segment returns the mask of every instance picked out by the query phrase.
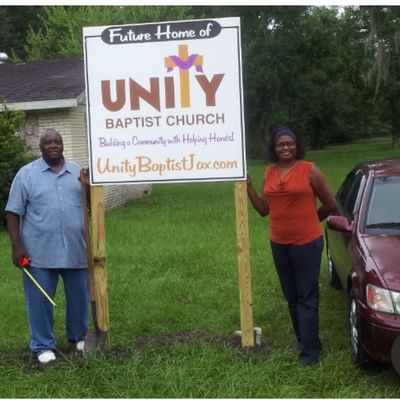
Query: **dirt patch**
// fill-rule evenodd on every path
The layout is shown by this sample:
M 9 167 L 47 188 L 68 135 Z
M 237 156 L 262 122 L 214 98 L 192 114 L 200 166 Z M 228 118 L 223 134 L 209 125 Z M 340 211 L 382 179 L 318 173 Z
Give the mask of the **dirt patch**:
M 0 364 L 6 364 L 12 366 L 25 367 L 28 373 L 35 372 L 39 372 L 49 368 L 53 367 L 53 365 L 57 365 L 68 363 L 75 366 L 76 360 L 82 359 L 82 355 L 79 354 L 72 346 L 61 350 L 55 350 L 55 352 L 57 359 L 55 362 L 50 363 L 46 365 L 41 364 L 37 359 L 37 357 L 33 354 L 26 348 L 18 350 L 5 352 L 6 351 L 0 352 Z
M 221 345 L 225 347 L 233 348 L 241 353 L 248 354 L 265 354 L 271 352 L 272 347 L 262 341 L 260 345 L 256 345 L 253 347 L 242 347 L 241 338 L 240 336 L 234 334 L 227 336 L 217 335 L 209 332 L 201 331 L 179 331 L 177 332 L 171 332 L 156 336 L 141 336 L 136 338 L 134 343 L 135 347 L 140 348 L 150 347 L 160 351 L 171 347 L 177 344 L 189 343 L 201 340 L 208 343 Z
M 35 356 L 26 348 L 14 351 L 4 352 L 0 352 L 0 364 L 14 365 L 23 366 L 27 369 L 27 373 L 33 373 L 43 371 L 47 369 L 61 366 L 82 367 L 89 366 L 91 360 L 101 357 L 112 362 L 125 362 L 130 360 L 135 349 L 152 349 L 159 352 L 173 350 L 174 346 L 181 344 L 189 344 L 200 341 L 211 344 L 216 344 L 227 348 L 231 348 L 241 354 L 257 354 L 264 355 L 271 352 L 272 347 L 262 341 L 260 345 L 247 348 L 242 348 L 241 337 L 233 334 L 228 336 L 217 335 L 213 333 L 204 331 L 195 330 L 191 331 L 185 331 L 171 332 L 156 336 L 141 336 L 134 338 L 133 349 L 113 347 L 104 351 L 95 351 L 84 354 L 77 352 L 74 346 L 69 346 L 55 350 L 57 360 L 47 365 L 40 364 Z

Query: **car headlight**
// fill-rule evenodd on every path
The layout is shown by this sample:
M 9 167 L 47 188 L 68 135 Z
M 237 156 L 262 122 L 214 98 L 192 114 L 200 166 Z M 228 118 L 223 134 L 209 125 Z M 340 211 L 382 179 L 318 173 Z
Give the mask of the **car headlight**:
M 390 290 L 381 288 L 367 283 L 366 291 L 367 297 L 367 303 L 371 308 L 375 310 L 384 312 L 400 314 L 400 292 Z

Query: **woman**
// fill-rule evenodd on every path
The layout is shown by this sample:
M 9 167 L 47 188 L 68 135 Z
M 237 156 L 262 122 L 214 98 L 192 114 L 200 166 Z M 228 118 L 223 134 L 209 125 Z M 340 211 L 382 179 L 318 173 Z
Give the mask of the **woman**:
M 311 162 L 303 160 L 305 152 L 299 137 L 288 128 L 280 128 L 273 133 L 268 150 L 271 164 L 265 171 L 262 189 L 262 196 L 257 195 L 249 175 L 247 182 L 248 195 L 253 206 L 263 217 L 270 215 L 270 227 L 269 236 L 274 263 L 280 280 L 282 291 L 288 303 L 288 307 L 298 343 L 300 365 L 314 365 L 319 361 L 321 346 L 318 331 L 319 275 L 323 243 L 321 223 L 336 206 L 336 201 L 328 184 L 320 170 Z M 317 209 L 317 197 L 322 205 Z

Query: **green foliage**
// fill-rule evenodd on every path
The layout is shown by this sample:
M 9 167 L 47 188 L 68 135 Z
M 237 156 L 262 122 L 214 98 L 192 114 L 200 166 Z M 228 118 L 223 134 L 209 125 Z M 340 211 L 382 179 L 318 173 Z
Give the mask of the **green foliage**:
M 400 7 L 345 7 L 340 8 L 316 6 L 229 6 L 43 6 L 37 24 L 33 23 L 24 46 L 30 60 L 57 58 L 82 55 L 82 27 L 139 23 L 197 18 L 214 18 L 236 16 L 241 17 L 241 27 L 243 58 L 243 70 L 247 151 L 250 158 L 265 157 L 265 148 L 271 129 L 277 125 L 287 125 L 303 133 L 311 149 L 322 148 L 328 144 L 347 142 L 379 133 L 400 131 L 400 33 L 399 25 Z
M 24 121 L 24 113 L 21 111 L 16 111 L 10 110 L 4 103 L 1 107 L 0 116 L 0 180 L 1 184 L 0 193 L 0 225 L 5 224 L 5 213 L 4 209 L 7 201 L 12 181 L 15 175 L 22 166 L 33 158 L 27 153 L 26 153 L 23 140 L 16 133 Z
M 43 23 L 43 28 L 37 31 L 33 28 L 30 30 L 25 48 L 28 54 L 29 60 L 36 60 L 77 56 L 82 56 L 83 51 L 82 28 L 90 26 L 100 26 L 176 20 L 188 18 L 188 14 L 189 8 L 182 6 L 48 6 L 44 8 L 46 14 L 41 18 Z
M 366 128 L 374 130 L 373 126 L 375 113 L 361 80 L 360 60 L 363 56 L 363 46 L 355 26 L 354 20 L 349 17 L 339 17 L 336 8 L 314 7 L 291 7 L 290 12 L 284 7 L 263 7 L 259 24 L 263 26 L 262 34 L 256 35 L 256 39 L 249 41 L 245 50 L 245 67 L 247 72 L 248 100 L 247 112 L 254 115 L 254 124 L 247 130 L 251 136 L 256 131 L 262 132 L 255 136 L 267 138 L 272 126 L 285 124 L 304 133 L 311 148 L 322 148 L 327 144 L 356 138 L 367 134 Z M 251 138 L 255 151 L 257 141 Z
M 38 17 L 43 13 L 43 6 L 31 6 L 27 7 L 21 6 L 0 6 L 0 52 L 5 52 L 14 62 L 26 59 L 26 53 L 24 46 L 28 32 L 32 29 L 36 30 L 40 29 L 42 20 Z
M 395 7 L 374 6 L 362 8 L 362 17 L 369 22 L 369 33 L 365 42 L 365 47 L 367 56 L 364 61 L 365 69 L 365 80 L 367 85 L 374 86 L 374 99 L 379 107 L 383 110 L 385 119 L 389 122 L 393 143 L 395 147 L 399 147 L 400 127 L 400 41 L 400 7 Z

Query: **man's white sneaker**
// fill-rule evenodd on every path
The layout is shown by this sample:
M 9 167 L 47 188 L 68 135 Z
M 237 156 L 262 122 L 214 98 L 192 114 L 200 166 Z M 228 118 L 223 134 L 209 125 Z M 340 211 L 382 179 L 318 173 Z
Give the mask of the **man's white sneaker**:
M 85 343 L 83 340 L 82 341 L 78 341 L 76 344 L 76 350 L 78 351 L 82 351 L 82 352 L 84 351 Z
M 39 355 L 38 357 L 38 361 L 42 364 L 47 364 L 52 361 L 56 361 L 56 357 L 53 351 L 49 350 L 47 350 Z

